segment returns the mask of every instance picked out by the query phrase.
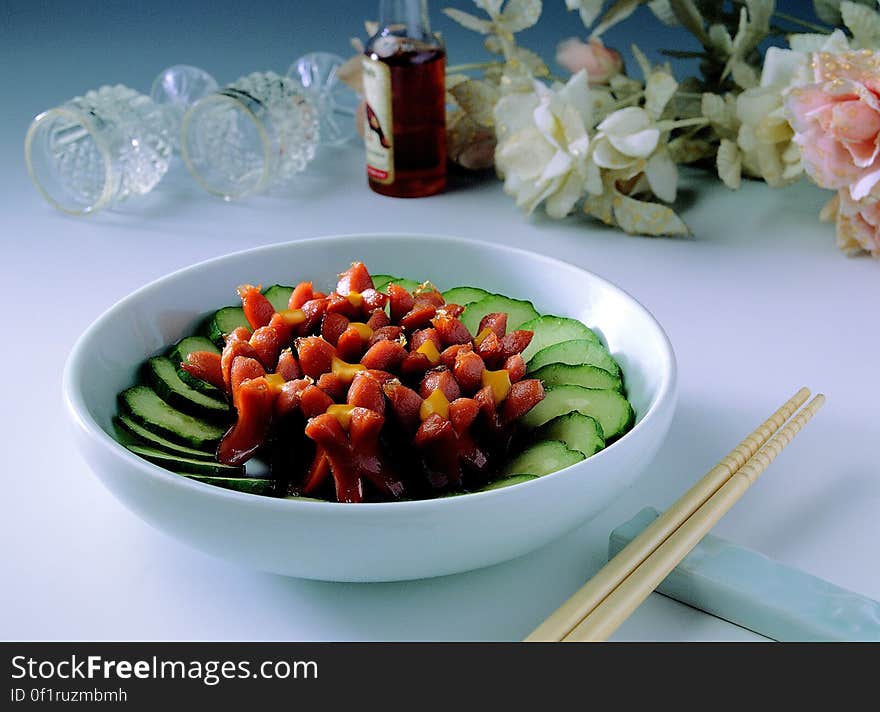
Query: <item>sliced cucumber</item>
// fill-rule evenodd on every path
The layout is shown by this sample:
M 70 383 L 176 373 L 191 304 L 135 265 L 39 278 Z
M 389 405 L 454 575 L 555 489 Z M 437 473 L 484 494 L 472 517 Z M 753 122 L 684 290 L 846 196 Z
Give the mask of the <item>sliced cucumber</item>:
M 211 353 L 220 354 L 220 349 L 211 341 L 207 338 L 202 336 L 189 336 L 181 340 L 169 350 L 168 356 L 175 365 L 180 378 L 185 384 L 206 395 L 222 400 L 224 396 L 223 392 L 211 384 L 193 375 L 181 368 L 180 364 L 187 362 L 188 355 L 193 352 L 205 351 Z
M 371 275 L 374 287 L 378 291 L 382 291 L 385 286 L 391 282 L 400 279 L 400 278 L 391 275 L 383 274 L 378 275 Z
M 243 474 L 244 470 L 242 466 L 232 466 L 219 463 L 183 457 L 165 452 L 151 447 L 129 444 L 125 447 L 132 452 L 154 463 L 172 471 L 190 474 L 205 475 L 216 475 L 233 477 Z
M 283 499 L 313 502 L 327 502 L 328 500 L 299 495 L 288 495 L 283 497 Z
M 589 457 L 604 448 L 604 434 L 598 421 L 591 417 L 576 411 L 554 418 L 536 431 L 535 437 L 540 440 L 557 440 L 563 442 L 568 448 L 581 452 L 585 457 Z
M 220 309 L 208 318 L 204 331 L 206 336 L 219 347 L 225 346 L 225 339 L 226 335 L 232 333 L 236 328 L 243 327 L 252 330 L 245 316 L 242 308 L 237 306 L 229 306 Z
M 586 340 L 601 345 L 600 339 L 594 332 L 581 322 L 577 320 L 558 316 L 546 315 L 530 320 L 520 325 L 520 329 L 532 331 L 533 335 L 532 340 L 522 355 L 526 362 L 539 351 L 554 344 L 572 340 Z
M 121 405 L 134 421 L 149 430 L 173 441 L 201 450 L 212 448 L 219 442 L 225 431 L 223 427 L 181 412 L 168 404 L 147 386 L 135 386 L 122 392 L 119 397 Z
M 521 474 L 501 478 L 490 483 L 475 491 L 481 492 L 499 489 L 532 480 L 537 479 L 537 475 Z
M 564 385 L 578 385 L 589 388 L 608 389 L 622 391 L 623 384 L 619 376 L 613 375 L 604 369 L 588 364 L 569 364 L 556 363 L 543 366 L 529 376 L 541 380 L 545 386 Z
M 191 414 L 214 418 L 225 418 L 230 412 L 230 405 L 226 402 L 204 394 L 189 386 L 181 380 L 176 366 L 169 358 L 160 356 L 149 359 L 146 363 L 145 367 L 150 382 L 157 394 L 164 400 L 174 407 Z
M 422 283 L 406 278 L 393 278 L 382 288 L 387 290 L 387 286 L 393 283 L 411 293 L 418 289 Z
M 458 286 L 450 289 L 442 293 L 445 301 L 449 304 L 456 304 L 462 306 L 466 306 L 483 298 L 489 295 L 487 291 L 479 288 L 466 286 Z
M 502 476 L 525 475 L 542 476 L 562 469 L 585 459 L 585 455 L 578 451 L 570 449 L 566 444 L 558 440 L 545 440 L 531 445 L 521 452 L 508 462 L 502 471 Z
M 209 476 L 180 472 L 180 474 L 190 479 L 226 489 L 257 495 L 275 496 L 276 484 L 274 480 L 240 477 Z
M 635 419 L 631 405 L 619 392 L 605 389 L 592 389 L 571 385 L 559 385 L 546 388 L 544 398 L 522 417 L 521 422 L 526 428 L 536 428 L 559 416 L 576 411 L 598 420 L 607 442 L 625 433 Z
M 264 295 L 274 307 L 276 312 L 285 311 L 288 307 L 289 300 L 294 288 L 289 286 L 276 284 L 269 287 L 264 291 Z
M 605 370 L 615 376 L 620 377 L 620 369 L 617 363 L 604 347 L 588 340 L 576 340 L 563 342 L 546 347 L 534 355 L 527 364 L 529 373 L 533 373 L 547 364 L 556 363 L 575 365 L 586 364 L 596 366 Z
M 516 330 L 522 324 L 538 316 L 537 312 L 531 302 L 513 299 L 499 294 L 490 294 L 468 305 L 460 317 L 462 322 L 473 336 L 476 336 L 482 318 L 491 313 L 502 312 L 508 314 L 507 327 L 508 331 Z
M 146 445 L 174 455 L 200 460 L 215 460 L 215 454 L 213 450 L 200 450 L 175 443 L 145 428 L 124 413 L 114 417 L 114 425 L 119 433 L 124 436 L 125 440 L 121 440 L 123 444 Z

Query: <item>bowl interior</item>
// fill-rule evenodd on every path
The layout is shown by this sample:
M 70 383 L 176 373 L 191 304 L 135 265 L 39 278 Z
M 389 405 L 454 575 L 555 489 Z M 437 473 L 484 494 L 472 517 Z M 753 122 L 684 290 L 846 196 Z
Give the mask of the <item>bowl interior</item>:
M 673 355 L 665 334 L 650 314 L 629 295 L 599 277 L 558 260 L 498 245 L 446 238 L 405 235 L 365 235 L 314 239 L 263 247 L 211 260 L 172 274 L 142 288 L 113 306 L 84 333 L 70 357 L 66 381 L 67 397 L 86 429 L 111 433 L 117 393 L 134 383 L 140 363 L 196 329 L 205 315 L 222 306 L 237 303 L 236 287 L 240 284 L 294 284 L 301 280 L 312 280 L 317 288 L 328 290 L 335 284 L 336 275 L 354 260 L 364 261 L 371 272 L 433 281 L 441 290 L 464 284 L 532 301 L 538 311 L 577 318 L 599 333 L 623 369 L 628 396 L 641 422 L 666 391 L 671 389 L 674 376 Z

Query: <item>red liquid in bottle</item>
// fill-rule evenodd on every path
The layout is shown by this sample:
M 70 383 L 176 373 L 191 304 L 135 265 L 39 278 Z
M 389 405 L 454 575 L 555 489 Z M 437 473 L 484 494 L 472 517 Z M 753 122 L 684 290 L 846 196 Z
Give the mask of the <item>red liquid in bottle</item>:
M 374 57 L 391 69 L 391 100 L 394 177 L 392 182 L 386 183 L 369 176 L 370 187 L 378 193 L 398 197 L 417 197 L 430 195 L 443 191 L 446 184 L 445 74 L 445 52 L 441 47 L 422 50 L 400 51 L 388 57 Z M 368 121 L 368 130 L 375 130 L 373 124 Z

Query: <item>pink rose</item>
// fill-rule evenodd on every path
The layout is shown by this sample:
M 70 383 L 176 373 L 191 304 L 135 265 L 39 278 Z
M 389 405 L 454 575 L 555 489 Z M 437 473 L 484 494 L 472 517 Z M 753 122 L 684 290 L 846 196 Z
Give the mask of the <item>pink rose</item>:
M 581 70 L 585 70 L 591 85 L 607 84 L 611 78 L 622 73 L 624 65 L 620 53 L 612 49 L 605 47 L 601 40 L 594 38 L 585 43 L 575 37 L 562 41 L 557 47 L 556 60 L 558 64 L 574 74 Z
M 870 194 L 880 180 L 880 54 L 868 49 L 837 54 L 821 52 L 813 55 L 813 65 L 816 82 L 793 89 L 786 100 L 786 111 L 790 122 L 796 133 L 794 141 L 800 145 L 806 171 L 820 187 L 835 189 L 848 188 L 852 200 L 858 201 Z
M 868 251 L 872 256 L 880 258 L 880 201 L 869 198 L 858 201 L 853 201 L 847 189 L 841 189 L 838 193 L 823 209 L 820 217 L 825 221 L 835 220 L 837 244 L 845 253 L 853 255 Z

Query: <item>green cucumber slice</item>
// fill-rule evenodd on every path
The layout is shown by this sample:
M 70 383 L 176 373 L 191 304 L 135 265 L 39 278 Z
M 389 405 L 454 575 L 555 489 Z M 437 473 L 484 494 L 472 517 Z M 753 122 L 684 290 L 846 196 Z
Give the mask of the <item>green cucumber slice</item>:
M 516 330 L 522 324 L 538 316 L 537 312 L 531 302 L 513 299 L 499 294 L 489 294 L 466 307 L 460 318 L 462 322 L 472 335 L 476 337 L 481 319 L 489 313 L 502 312 L 508 314 L 507 331 Z
M 208 338 L 201 336 L 189 336 L 182 339 L 173 346 L 169 351 L 168 356 L 173 360 L 185 362 L 189 353 L 200 351 L 206 351 L 211 353 L 220 354 L 221 350 Z
M 119 433 L 123 436 L 120 440 L 125 445 L 131 444 L 136 445 L 146 445 L 174 455 L 200 460 L 215 460 L 215 451 L 200 450 L 175 443 L 145 428 L 124 413 L 114 417 L 114 425 Z
M 377 291 L 382 291 L 384 287 L 393 281 L 401 279 L 392 275 L 382 274 L 377 275 L 371 275 L 374 287 Z
M 581 322 L 575 319 L 549 315 L 543 315 L 522 324 L 517 328 L 534 332 L 532 340 L 527 348 L 522 352 L 522 357 L 527 361 L 539 351 L 553 344 L 574 340 L 586 340 L 601 345 L 600 339 L 594 332 Z
M 542 476 L 562 469 L 585 459 L 585 455 L 578 451 L 570 449 L 566 444 L 558 440 L 545 440 L 531 445 L 517 455 L 507 463 L 502 471 L 502 476 L 525 475 Z
M 263 479 L 244 477 L 234 477 L 212 476 L 201 475 L 184 472 L 178 472 L 182 475 L 190 479 L 212 485 L 227 489 L 250 494 L 268 496 L 274 496 L 276 488 L 276 481 L 267 479 Z
M 252 330 L 244 314 L 243 309 L 239 306 L 228 306 L 220 309 L 208 318 L 204 330 L 205 334 L 213 343 L 222 348 L 225 344 L 225 337 L 239 327 L 245 327 L 250 331 Z
M 408 278 L 394 278 L 385 285 L 384 286 L 385 290 L 391 283 L 395 284 L 411 293 L 420 287 L 422 283 Z
M 237 476 L 244 473 L 243 467 L 226 465 L 215 461 L 211 462 L 177 456 L 154 448 L 129 444 L 125 447 L 132 452 L 156 464 L 173 471 L 181 473 L 204 475 Z
M 228 403 L 200 392 L 184 383 L 178 374 L 178 370 L 175 364 L 166 357 L 159 356 L 149 359 L 146 363 L 146 371 L 150 382 L 157 394 L 164 400 L 174 407 L 191 414 L 214 418 L 223 418 L 229 415 L 230 407 Z
M 201 336 L 188 336 L 181 340 L 169 350 L 168 357 L 175 364 L 179 377 L 185 384 L 206 395 L 221 400 L 225 397 L 223 392 L 211 384 L 193 375 L 181 368 L 180 364 L 186 363 L 188 355 L 193 352 L 206 351 L 211 353 L 220 354 L 220 349 L 208 338 Z
M 588 340 L 575 340 L 563 342 L 546 347 L 534 355 L 527 364 L 530 374 L 551 363 L 558 363 L 574 365 L 586 364 L 599 367 L 618 377 L 621 375 L 619 366 L 604 347 Z
M 269 287 L 264 291 L 264 295 L 274 307 L 276 312 L 287 310 L 290 297 L 295 287 L 276 284 Z
M 544 398 L 522 417 L 521 421 L 524 427 L 536 428 L 559 416 L 576 411 L 598 420 L 607 442 L 625 433 L 633 423 L 634 415 L 631 405 L 619 392 L 605 389 L 592 389 L 571 385 L 561 385 L 546 388 Z
M 573 364 L 553 363 L 542 367 L 529 376 L 541 380 L 545 386 L 564 385 L 578 385 L 589 388 L 608 389 L 622 391 L 623 386 L 621 378 L 608 372 L 604 369 L 588 364 Z
M 146 386 L 135 386 L 124 391 L 119 396 L 120 404 L 133 420 L 145 428 L 168 439 L 196 449 L 206 450 L 215 447 L 222 437 L 225 431 L 223 427 L 192 416 L 175 409 L 158 396 L 152 389 Z
M 521 474 L 501 478 L 482 487 L 475 491 L 482 492 L 499 489 L 532 480 L 537 479 L 537 475 Z M 462 495 L 466 493 L 458 493 Z
M 487 291 L 479 288 L 466 286 L 458 286 L 441 293 L 447 304 L 456 304 L 462 306 L 466 306 L 483 298 L 489 295 Z
M 598 421 L 591 417 L 578 412 L 571 412 L 551 420 L 535 432 L 536 439 L 543 440 L 557 440 L 563 442 L 568 448 L 581 452 L 586 458 L 605 448 L 604 434 Z

